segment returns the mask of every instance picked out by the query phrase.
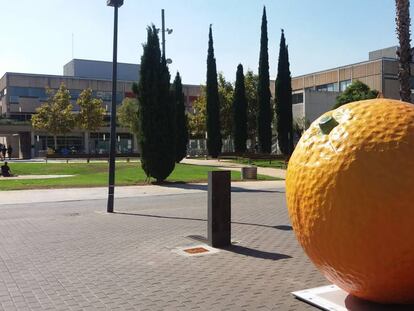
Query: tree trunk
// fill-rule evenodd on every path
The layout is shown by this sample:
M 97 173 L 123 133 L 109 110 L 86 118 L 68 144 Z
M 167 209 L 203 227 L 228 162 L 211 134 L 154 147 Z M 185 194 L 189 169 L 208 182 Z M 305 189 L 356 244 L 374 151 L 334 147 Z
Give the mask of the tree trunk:
M 411 88 L 410 79 L 411 75 L 410 68 L 411 57 L 410 36 L 410 23 L 409 4 L 409 0 L 396 0 L 396 22 L 397 26 L 396 28 L 399 41 L 399 48 L 397 53 L 399 57 L 399 69 L 398 76 L 400 83 L 400 99 L 407 102 L 411 102 Z

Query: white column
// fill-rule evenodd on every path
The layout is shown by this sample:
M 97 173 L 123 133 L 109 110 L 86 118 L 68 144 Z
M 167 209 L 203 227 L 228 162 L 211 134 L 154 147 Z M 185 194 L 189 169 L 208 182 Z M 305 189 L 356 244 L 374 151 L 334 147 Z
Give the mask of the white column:
M 86 131 L 82 134 L 84 134 L 84 148 L 86 154 L 87 152 L 87 155 L 90 151 L 89 145 L 90 133 L 89 131 Z

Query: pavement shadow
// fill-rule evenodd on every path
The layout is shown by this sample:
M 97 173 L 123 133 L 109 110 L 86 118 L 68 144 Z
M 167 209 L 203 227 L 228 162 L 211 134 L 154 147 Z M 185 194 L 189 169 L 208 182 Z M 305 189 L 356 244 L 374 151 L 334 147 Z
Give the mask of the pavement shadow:
M 163 182 L 165 183 L 161 183 L 155 184 L 161 187 L 172 188 L 176 188 L 188 190 L 195 190 L 208 191 L 208 185 L 198 184 L 190 184 L 183 182 Z M 253 189 L 246 189 L 241 187 L 233 186 L 231 188 L 231 192 L 235 192 L 238 193 L 242 192 L 247 193 L 285 193 L 285 191 L 280 189 L 276 190 Z
M 274 228 L 279 230 L 286 231 L 291 231 L 293 230 L 292 226 L 288 225 L 276 225 L 278 226 L 274 226 Z
M 135 216 L 143 217 L 156 218 L 165 219 L 182 220 L 201 221 L 205 222 L 207 221 L 206 219 L 198 218 L 176 217 L 178 216 L 164 216 L 160 215 L 144 214 L 137 213 L 123 212 L 113 212 L 113 214 L 118 214 L 122 215 Z
M 347 310 L 354 311 L 406 311 L 410 311 L 414 310 L 414 305 L 412 304 L 408 305 L 404 305 L 388 304 L 389 305 L 375 303 L 364 300 L 361 299 L 349 294 L 346 298 L 345 301 L 345 305 L 347 309 Z
M 274 226 L 261 224 L 250 223 L 242 222 L 233 221 L 230 223 L 235 224 L 245 225 L 256 226 L 268 228 L 271 228 L 280 230 L 285 231 L 290 231 L 294 229 L 291 226 L 287 225 L 278 225 Z
M 232 246 L 221 248 L 224 250 L 228 251 L 242 255 L 252 257 L 263 259 L 276 261 L 278 260 L 292 258 L 291 256 L 283 254 L 278 253 L 274 253 L 263 251 L 258 250 L 238 245 L 230 245 Z
M 156 218 L 164 219 L 181 220 L 200 221 L 207 222 L 207 219 L 199 218 L 180 217 L 176 216 L 165 216 L 161 215 L 145 214 L 127 212 L 117 211 L 116 211 L 112 213 L 114 214 L 143 217 Z M 277 225 L 275 226 L 259 224 L 242 222 L 233 221 L 230 223 L 234 224 L 256 226 L 275 229 L 286 231 L 292 230 L 292 226 L 282 225 Z

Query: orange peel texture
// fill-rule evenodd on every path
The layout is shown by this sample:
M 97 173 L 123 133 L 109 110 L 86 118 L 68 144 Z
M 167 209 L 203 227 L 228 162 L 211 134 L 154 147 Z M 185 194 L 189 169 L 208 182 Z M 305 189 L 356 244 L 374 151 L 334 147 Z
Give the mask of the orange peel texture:
M 301 138 L 289 162 L 286 181 L 286 192 L 289 215 L 298 240 L 311 260 L 327 279 L 353 295 L 368 300 L 381 303 L 414 303 L 414 105 L 400 101 L 382 98 L 351 103 L 324 114 L 311 125 Z M 327 119 L 334 119 L 333 123 Z

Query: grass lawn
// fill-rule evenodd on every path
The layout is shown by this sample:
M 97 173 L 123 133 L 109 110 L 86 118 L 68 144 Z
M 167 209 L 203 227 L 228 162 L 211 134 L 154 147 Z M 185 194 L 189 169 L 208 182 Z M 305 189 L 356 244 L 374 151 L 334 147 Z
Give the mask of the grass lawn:
M 250 164 L 248 160 L 249 159 L 240 159 L 236 160 L 232 160 L 231 162 L 254 165 L 258 167 L 264 167 L 277 168 L 281 168 L 285 169 L 286 167 L 285 162 L 282 160 L 272 160 L 270 164 L 269 161 L 270 160 L 251 160 Z
M 108 162 L 102 162 L 100 163 L 10 163 L 9 165 L 13 174 L 22 175 L 76 175 L 71 177 L 47 179 L 19 180 L 10 180 L 0 177 L 0 190 L 15 190 L 24 189 L 47 188 L 84 187 L 106 186 L 108 182 Z M 217 170 L 213 167 L 182 164 L 176 164 L 175 170 L 167 179 L 168 182 L 203 182 L 207 181 L 207 175 L 208 171 Z M 116 186 L 145 184 L 145 175 L 139 162 L 116 162 Z M 240 172 L 231 171 L 232 180 L 241 180 Z M 264 180 L 274 180 L 275 178 L 259 175 L 257 179 Z

